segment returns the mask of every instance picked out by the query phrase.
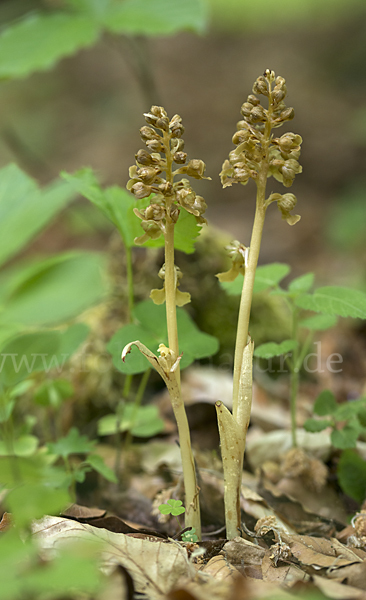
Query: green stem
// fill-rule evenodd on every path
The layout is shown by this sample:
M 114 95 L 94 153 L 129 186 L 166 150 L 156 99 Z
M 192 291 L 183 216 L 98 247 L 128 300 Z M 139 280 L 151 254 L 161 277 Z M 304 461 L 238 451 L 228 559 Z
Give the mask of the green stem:
M 260 186 L 258 181 L 257 196 L 257 202 L 249 253 L 248 264 L 246 268 L 241 297 L 237 329 L 234 364 L 233 389 L 233 411 L 234 417 L 238 410 L 239 392 L 239 385 L 244 349 L 248 341 L 248 331 L 255 275 L 258 260 L 266 210 L 264 206 L 265 194 L 265 184 Z
M 181 396 L 180 383 L 180 370 L 178 365 L 174 373 L 174 386 L 169 390 L 174 413 L 177 423 L 183 472 L 185 492 L 185 526 L 194 527 L 199 541 L 201 538 L 201 529 L 199 499 L 199 490 L 197 484 L 195 467 L 191 444 L 190 432 L 184 404 Z M 174 254 L 174 223 L 171 219 L 170 214 L 173 199 L 166 198 L 165 248 L 165 282 L 166 312 L 169 348 L 175 353 L 177 358 L 179 355 L 179 350 L 176 305 L 176 280 Z M 164 140 L 166 159 L 166 182 L 173 184 L 172 165 L 173 161 L 170 148 L 170 133 L 164 133 Z

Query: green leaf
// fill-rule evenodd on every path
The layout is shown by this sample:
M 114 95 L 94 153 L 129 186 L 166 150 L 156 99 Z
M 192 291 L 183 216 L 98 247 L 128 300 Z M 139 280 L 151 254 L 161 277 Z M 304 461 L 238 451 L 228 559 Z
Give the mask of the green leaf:
M 71 55 L 81 48 L 94 44 L 99 37 L 100 29 L 97 23 L 92 19 L 86 17 L 63 13 L 54 14 L 28 14 L 22 20 L 8 26 L 0 36 L 0 78 L 19 78 L 27 76 L 35 71 L 50 69 L 62 58 Z
M 96 442 L 89 440 L 87 436 L 81 435 L 77 428 L 73 427 L 65 437 L 59 439 L 55 442 L 47 445 L 50 453 L 65 458 L 72 454 L 87 454 L 93 451 L 95 446 Z
M 48 259 L 33 262 L 29 265 L 9 269 L 0 280 L 0 294 L 4 307 L 3 312 L 0 316 L 0 322 L 11 322 L 34 326 L 47 325 L 64 321 L 74 317 L 93 304 L 100 301 L 106 291 L 106 282 L 102 274 L 106 269 L 106 263 L 103 255 L 89 252 L 72 252 L 60 254 Z
M 299 324 L 300 327 L 305 328 L 311 330 L 319 331 L 328 329 L 336 325 L 337 321 L 337 317 L 332 315 L 324 315 L 320 314 L 312 317 L 307 318 L 300 321 Z
M 182 209 L 174 230 L 174 248 L 187 254 L 192 254 L 195 249 L 194 245 L 203 226 L 198 225 L 194 216 L 186 211 Z M 156 240 L 149 240 L 142 245 L 145 247 L 152 247 L 156 248 L 164 246 L 164 238 L 162 236 Z M 143 231 L 140 225 L 138 235 L 138 236 L 142 235 Z M 140 221 L 135 217 L 140 222 Z
M 67 173 L 62 173 L 62 177 L 68 181 L 74 188 L 78 192 L 99 208 L 104 215 L 116 226 L 121 236 L 124 243 L 128 248 L 134 246 L 134 238 L 140 236 L 142 232 L 140 221 L 133 212 L 133 208 L 137 206 L 133 196 L 126 191 L 116 186 L 110 187 L 104 190 L 101 188 L 95 175 L 91 168 L 85 168 L 78 171 L 72 175 Z
M 131 194 L 117 186 L 110 187 L 103 190 L 100 185 L 93 170 L 89 168 L 84 168 L 73 174 L 62 173 L 62 177 L 72 185 L 74 190 L 81 194 L 101 210 L 106 217 L 116 226 L 126 246 L 131 247 L 135 246 L 134 239 L 141 236 L 143 232 L 140 219 L 134 214 L 133 209 L 143 210 L 149 205 L 150 199 L 136 200 Z M 174 248 L 189 254 L 194 252 L 194 243 L 200 232 L 201 228 L 197 223 L 195 217 L 184 210 L 181 210 L 175 229 Z M 144 243 L 143 247 L 164 247 L 164 239 L 162 235 L 158 240 L 150 240 Z
M 135 374 L 144 372 L 150 365 L 146 358 L 134 346 L 123 364 L 121 354 L 125 345 L 132 341 L 139 340 L 156 354 L 160 343 L 168 344 L 166 324 L 166 310 L 165 305 L 155 305 L 151 300 L 137 304 L 133 312 L 135 319 L 140 323 L 127 325 L 116 332 L 107 346 L 108 351 L 112 354 L 114 366 L 123 373 Z M 185 310 L 177 308 L 177 316 L 178 334 L 180 350 L 183 354 L 180 364 L 182 369 L 187 367 L 195 360 L 205 358 L 216 353 L 219 348 L 218 340 L 214 337 L 200 331 Z
M 328 427 L 331 426 L 331 422 L 327 420 L 307 419 L 304 424 L 304 429 L 309 432 L 314 433 L 322 431 Z
M 185 509 L 182 505 L 182 501 L 173 499 L 169 499 L 166 504 L 162 504 L 159 506 L 159 510 L 162 514 L 166 515 L 170 514 L 174 516 L 177 516 L 184 513 Z
M 321 416 L 332 415 L 337 411 L 338 405 L 335 398 L 333 393 L 329 390 L 323 390 L 316 399 L 313 410 L 315 415 Z
M 164 430 L 164 421 L 160 418 L 158 408 L 152 405 L 144 406 L 140 406 L 136 412 L 134 404 L 125 404 L 122 413 L 121 418 L 114 414 L 103 416 L 98 422 L 98 435 L 102 436 L 107 435 L 114 435 L 119 431 L 124 432 L 130 430 L 132 434 L 137 437 L 151 437 Z
M 274 263 L 257 267 L 256 272 L 253 292 L 258 293 L 275 286 L 290 272 L 290 268 L 288 265 L 281 263 Z M 241 295 L 243 286 L 243 279 L 240 274 L 233 282 L 224 282 L 220 283 L 221 287 L 230 295 Z
M 111 468 L 107 466 L 101 456 L 94 454 L 89 454 L 86 463 L 88 464 L 95 470 L 104 477 L 104 478 L 113 483 L 118 483 L 118 480 L 114 472 Z
M 30 524 L 32 520 L 41 518 L 46 514 L 57 514 L 70 503 L 70 497 L 66 490 L 55 490 L 44 485 L 34 484 L 24 484 L 18 486 L 6 495 L 6 505 L 14 518 L 15 522 L 20 528 Z
M 366 319 L 366 294 L 360 291 L 344 287 L 330 286 L 317 289 L 312 295 L 306 294 L 299 297 L 295 300 L 296 305 L 307 310 L 312 310 L 316 312 L 321 312 L 332 315 L 337 315 L 343 317 L 349 317 Z
M 58 180 L 40 190 L 34 180 L 26 174 L 13 163 L 0 170 L 0 265 L 5 262 L 24 247 L 51 219 L 75 197 L 74 191 L 68 183 Z
M 285 340 L 279 344 L 272 342 L 262 344 L 256 348 L 254 352 L 254 356 L 261 358 L 268 359 L 273 357 L 282 355 L 292 351 L 298 346 L 298 342 L 295 340 Z
M 184 532 L 181 537 L 182 541 L 188 543 L 194 543 L 198 541 L 198 538 L 194 531 L 196 531 L 194 527 L 193 527 L 188 531 Z
M 304 293 L 308 291 L 312 287 L 314 280 L 314 273 L 308 273 L 292 280 L 287 288 L 291 292 L 300 293 Z
M 348 401 L 341 404 L 337 405 L 337 409 L 334 416 L 337 421 L 342 421 L 346 420 L 347 421 L 353 418 L 357 415 L 363 410 L 364 410 L 366 406 L 366 402 L 364 398 L 360 398 L 362 399 Z
M 20 381 L 27 378 L 31 373 L 38 371 L 47 370 L 49 363 L 49 358 L 57 355 L 60 343 L 60 332 L 39 332 L 37 333 L 25 334 L 15 338 L 5 345 L 1 352 L 0 357 L 1 362 L 0 369 L 0 381 L 7 387 L 13 386 Z
M 364 500 L 366 495 L 366 461 L 355 452 L 351 450 L 345 450 L 342 454 L 338 464 L 337 471 L 339 483 L 343 491 L 349 496 L 361 504 Z
M 38 447 L 39 441 L 37 437 L 32 435 L 24 435 L 12 441 L 11 452 L 7 445 L 4 441 L 0 441 L 0 456 L 7 456 L 11 455 L 19 457 L 25 457 L 34 455 Z
M 126 0 L 123 2 L 113 4 L 103 20 L 105 26 L 112 32 L 137 35 L 146 35 L 150 36 L 161 35 L 170 35 L 183 30 L 190 30 L 201 34 L 205 30 L 207 18 L 206 14 L 206 3 L 202 0 L 179 0 L 179 2 L 173 2 L 170 0 L 155 0 L 152 2 L 149 0 Z
M 346 425 L 343 429 L 338 430 L 336 429 L 332 431 L 331 436 L 331 440 L 332 444 L 335 448 L 342 449 L 355 448 L 357 439 L 359 434 L 358 430 L 353 428 Z

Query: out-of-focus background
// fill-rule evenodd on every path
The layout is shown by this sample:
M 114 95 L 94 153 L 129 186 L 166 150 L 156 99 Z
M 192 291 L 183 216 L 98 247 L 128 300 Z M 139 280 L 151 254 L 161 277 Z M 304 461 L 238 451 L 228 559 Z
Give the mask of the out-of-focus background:
M 232 146 L 231 138 L 240 115 L 240 108 L 258 75 L 267 67 L 286 78 L 288 90 L 287 105 L 295 107 L 295 118 L 286 128 L 303 136 L 302 175 L 298 176 L 291 190 L 298 198 L 297 212 L 303 217 L 298 225 L 289 227 L 273 206 L 268 212 L 260 262 L 287 261 L 296 274 L 316 269 L 318 283 L 345 284 L 365 288 L 365 244 L 366 222 L 365 182 L 366 132 L 366 4 L 361 0 L 207 0 L 201 9 L 202 33 L 185 31 L 178 34 L 150 36 L 105 33 L 43 70 L 9 80 L 4 75 L 0 88 L 0 166 L 14 161 L 41 183 L 47 183 L 62 170 L 73 171 L 83 166 L 92 166 L 106 184 L 125 185 L 135 152 L 140 148 L 139 129 L 144 123 L 142 114 L 154 103 L 163 105 L 170 115 L 178 112 L 184 120 L 186 149 L 189 156 L 204 159 L 213 182 L 200 182 L 198 187 L 208 204 L 207 216 L 209 223 L 227 231 L 244 243 L 248 242 L 254 207 L 254 187 L 251 183 L 222 190 L 218 175 L 222 163 Z M 73 247 L 85 231 L 96 230 L 92 243 L 100 250 L 104 239 L 99 215 L 83 201 L 78 201 L 51 230 L 36 242 L 53 251 L 68 245 L 71 235 Z M 0 5 L 0 21 L 3 28 L 27 15 L 79 8 L 89 4 L 102 9 L 106 0 L 3 0 Z M 279 184 L 270 179 L 270 192 L 279 190 Z M 14 54 L 23 50 L 12 48 Z

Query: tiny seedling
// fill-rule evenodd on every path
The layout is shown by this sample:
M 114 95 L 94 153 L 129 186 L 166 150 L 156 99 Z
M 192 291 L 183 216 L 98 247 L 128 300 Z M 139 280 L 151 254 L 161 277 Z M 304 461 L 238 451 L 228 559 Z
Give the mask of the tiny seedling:
M 170 514 L 175 517 L 177 521 L 180 529 L 181 525 L 179 521 L 178 516 L 185 513 L 185 509 L 183 505 L 181 500 L 169 499 L 166 504 L 161 504 L 158 508 L 161 514 L 166 515 Z M 189 531 L 185 531 L 182 535 L 181 538 L 183 542 L 190 542 L 194 543 L 198 541 L 195 528 L 192 527 Z

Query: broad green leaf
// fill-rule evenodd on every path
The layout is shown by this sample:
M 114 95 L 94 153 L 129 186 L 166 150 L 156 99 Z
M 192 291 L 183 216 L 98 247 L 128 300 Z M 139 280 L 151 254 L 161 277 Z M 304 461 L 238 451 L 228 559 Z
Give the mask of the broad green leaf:
M 89 252 L 71 252 L 57 255 L 51 258 L 33 262 L 25 266 L 18 266 L 8 270 L 0 279 L 0 295 L 3 305 L 3 311 L 0 315 L 0 322 L 37 326 L 47 325 L 64 321 L 74 317 L 93 304 L 101 300 L 106 290 L 106 282 L 102 274 L 106 269 L 106 263 L 103 255 Z
M 312 287 L 314 280 L 314 273 L 308 273 L 296 278 L 291 281 L 288 287 L 289 292 L 303 293 L 307 292 Z
M 180 0 L 176 2 L 169 0 L 126 0 L 113 4 L 103 19 L 104 24 L 106 28 L 115 33 L 120 33 L 138 35 L 147 35 L 151 36 L 160 35 L 170 35 L 183 30 L 189 30 L 201 33 L 205 30 L 207 18 L 206 5 L 203 0 Z
M 299 297 L 295 300 L 296 305 L 304 309 L 344 317 L 349 317 L 366 319 L 366 294 L 360 291 L 344 287 L 330 286 L 317 289 L 313 294 L 306 294 Z
M 15 522 L 20 528 L 30 524 L 32 520 L 41 518 L 46 514 L 59 514 L 70 502 L 70 497 L 66 490 L 56 490 L 40 484 L 23 484 L 16 487 L 7 494 L 5 501 L 9 511 L 11 512 Z
M 84 168 L 74 174 L 62 173 L 63 178 L 71 184 L 75 190 L 86 198 L 101 210 L 106 217 L 115 225 L 127 247 L 135 246 L 134 239 L 141 236 L 143 232 L 140 219 L 132 212 L 135 207 L 141 210 L 147 207 L 150 201 L 149 199 L 136 200 L 132 195 L 125 190 L 117 186 L 102 189 L 92 169 Z M 175 238 L 174 245 L 176 249 L 189 254 L 194 252 L 194 243 L 200 232 L 201 228 L 197 223 L 195 217 L 182 209 L 175 228 Z M 164 247 L 164 239 L 162 235 L 158 240 L 150 240 L 144 243 L 143 247 Z
M 115 1 L 116 0 L 66 0 L 66 2 L 71 8 L 95 18 L 99 19 L 105 15 Z
M 366 461 L 354 451 L 349 449 L 343 452 L 338 463 L 337 471 L 339 484 L 344 492 L 353 499 L 360 503 L 364 501 L 366 494 Z
M 50 357 L 56 356 L 58 352 L 60 343 L 60 333 L 53 331 L 47 331 L 21 335 L 15 338 L 5 345 L 2 350 L 0 356 L 0 380 L 3 385 L 8 386 L 12 386 L 28 377 L 31 373 L 48 369 Z
M 8 488 L 19 486 L 19 481 L 26 483 L 42 483 L 45 485 L 53 487 L 60 487 L 63 483 L 65 478 L 65 474 L 64 470 L 50 465 L 50 456 L 43 453 L 25 457 L 9 456 L 0 457 L 0 486 Z
M 67 544 L 65 548 L 58 548 L 56 556 L 48 556 L 46 562 L 39 557 L 40 552 L 38 546 L 30 536 L 19 536 L 19 532 L 13 529 L 0 537 L 0 566 L 1 596 L 2 600 L 17 600 L 25 598 L 56 600 L 63 598 L 93 598 L 98 596 L 102 585 L 102 576 L 99 568 L 96 554 L 101 552 L 100 546 L 95 540 L 90 544 L 78 543 Z M 57 503 L 52 500 L 52 506 Z
M 103 190 L 99 184 L 97 179 L 92 169 L 85 168 L 78 171 L 72 175 L 67 173 L 62 173 L 63 178 L 67 180 L 74 188 L 78 192 L 100 209 L 103 213 L 117 228 L 126 246 L 131 248 L 134 244 L 134 238 L 140 236 L 142 232 L 140 225 L 140 221 L 133 212 L 133 208 L 137 205 L 133 196 L 126 191 L 116 186 L 110 187 Z
M 332 444 L 335 448 L 342 449 L 355 448 L 357 439 L 359 434 L 358 430 L 353 428 L 346 425 L 343 429 L 338 430 L 336 429 L 332 431 L 331 436 L 331 440 Z
M 336 325 L 337 321 L 337 317 L 332 315 L 326 315 L 320 314 L 302 320 L 299 322 L 299 326 L 310 330 L 319 331 L 328 329 Z
M 334 414 L 335 420 L 340 421 L 349 420 L 358 415 L 366 408 L 366 402 L 365 397 L 361 399 L 348 401 L 339 405 L 337 405 L 337 409 Z
M 322 431 L 328 427 L 331 426 L 331 422 L 327 420 L 326 420 L 307 419 L 304 424 L 304 429 L 307 431 L 312 433 L 316 433 Z
M 74 198 L 75 194 L 70 184 L 57 180 L 41 190 L 33 179 L 26 174 L 13 163 L 0 170 L 0 265 L 5 262 L 24 247 L 52 218 Z
M 323 390 L 316 399 L 313 410 L 315 415 L 321 416 L 332 415 L 336 412 L 338 405 L 335 398 L 333 393 L 329 390 Z
M 38 447 L 39 441 L 37 437 L 32 435 L 23 435 L 17 439 L 13 440 L 11 450 L 4 441 L 0 441 L 0 456 L 6 456 L 13 455 L 19 457 L 23 457 L 32 456 L 36 451 Z
M 98 421 L 98 435 L 102 436 L 107 435 L 113 435 L 120 431 L 122 432 L 129 431 L 136 437 L 151 437 L 161 432 L 164 428 L 164 423 L 159 414 L 158 407 L 150 405 L 139 407 L 136 412 L 133 404 L 126 404 L 123 409 L 121 418 L 116 415 L 107 415 Z
M 59 354 L 62 358 L 63 362 L 66 362 L 79 348 L 81 344 L 85 341 L 89 334 L 90 330 L 86 324 L 82 323 L 76 323 L 67 328 L 65 331 L 62 331 L 60 341 Z M 66 385 L 66 382 L 59 381 L 58 385 Z
M 0 35 L 0 78 L 19 78 L 27 76 L 35 71 L 50 69 L 62 58 L 71 55 L 80 49 L 95 43 L 99 37 L 100 29 L 97 23 L 92 19 L 82 16 L 63 13 L 43 14 L 36 14 L 32 13 L 25 16 L 22 20 L 8 26 Z
M 283 263 L 273 263 L 271 264 L 257 267 L 256 272 L 253 292 L 258 293 L 270 288 L 277 286 L 282 279 L 290 272 L 290 267 Z M 240 274 L 233 282 L 226 282 L 220 283 L 221 287 L 230 295 L 241 295 L 243 284 L 243 279 Z
M 179 217 L 174 230 L 174 248 L 187 254 L 192 254 L 195 249 L 194 245 L 203 226 L 198 225 L 194 216 L 183 209 L 181 209 Z M 143 247 L 154 247 L 156 248 L 164 246 L 164 238 L 162 236 L 156 240 L 149 240 L 143 244 Z M 139 229 L 138 236 L 143 235 L 143 230 L 139 224 Z M 139 219 L 136 217 L 134 218 L 140 223 Z
M 133 374 L 144 372 L 150 365 L 146 358 L 139 352 L 137 348 L 133 347 L 123 363 L 121 359 L 121 354 L 125 345 L 132 341 L 139 340 L 156 354 L 160 343 L 168 344 L 166 324 L 166 310 L 165 305 L 156 305 L 151 301 L 145 301 L 137 305 L 134 310 L 134 316 L 139 323 L 127 325 L 117 331 L 110 341 L 107 347 L 113 358 L 113 363 L 120 372 Z M 219 344 L 216 338 L 200 331 L 185 310 L 177 308 L 177 314 L 178 334 L 180 350 L 183 354 L 180 364 L 182 369 L 187 367 L 195 360 L 205 358 L 218 352 Z
M 96 454 L 89 454 L 86 463 L 88 464 L 95 470 L 104 477 L 104 478 L 113 483 L 118 483 L 118 480 L 114 472 L 111 468 L 106 465 L 102 457 Z
M 273 357 L 282 355 L 292 351 L 298 346 L 298 342 L 295 340 L 286 340 L 280 343 L 271 342 L 262 344 L 256 348 L 254 352 L 254 356 L 261 358 L 268 359 Z
M 73 426 L 65 437 L 59 439 L 55 442 L 47 445 L 50 453 L 62 457 L 67 457 L 72 454 L 88 454 L 94 450 L 96 442 L 89 440 L 87 436 L 81 435 L 77 428 Z

